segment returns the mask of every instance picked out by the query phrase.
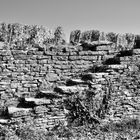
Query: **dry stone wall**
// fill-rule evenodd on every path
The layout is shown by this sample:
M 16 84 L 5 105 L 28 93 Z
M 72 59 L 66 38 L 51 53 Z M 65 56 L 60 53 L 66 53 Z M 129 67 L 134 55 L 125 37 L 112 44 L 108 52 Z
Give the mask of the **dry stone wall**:
M 107 85 L 106 78 L 110 79 L 111 85 L 113 89 L 111 97 L 111 103 L 109 119 L 116 120 L 126 117 L 139 117 L 139 82 L 140 84 L 139 76 L 140 46 L 139 37 L 131 34 L 119 35 L 112 33 L 105 35 L 103 32 L 95 31 L 83 33 L 80 37 L 81 31 L 76 31 L 72 33 L 70 42 L 73 44 L 66 44 L 64 45 L 60 44 L 56 45 L 52 44 L 44 44 L 42 46 L 35 44 L 22 50 L 22 46 L 17 47 L 16 44 L 12 46 L 1 41 L 0 46 L 0 124 L 8 124 L 12 127 L 19 126 L 14 124 L 20 124 L 33 123 L 37 128 L 46 129 L 50 128 L 61 122 L 62 123 L 67 124 L 67 120 L 65 115 L 66 111 L 63 105 L 63 99 L 72 94 L 89 88 L 89 80 L 92 88 L 101 89 L 104 94 L 104 87 Z M 101 92 L 95 99 L 102 98 Z M 68 83 L 67 79 L 71 80 L 72 85 Z M 86 74 L 85 78 L 81 77 Z

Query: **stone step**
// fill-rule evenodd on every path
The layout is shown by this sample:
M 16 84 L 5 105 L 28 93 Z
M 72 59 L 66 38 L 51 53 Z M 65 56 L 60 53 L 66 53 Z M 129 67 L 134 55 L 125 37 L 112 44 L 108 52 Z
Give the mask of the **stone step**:
M 53 91 L 42 90 L 37 94 L 36 98 L 45 98 L 43 97 L 51 99 L 54 98 L 62 98 L 62 95 L 60 95 L 57 93 Z
M 82 75 L 81 79 L 84 81 L 92 80 L 91 81 L 94 79 L 104 78 L 104 77 L 108 76 L 109 73 L 106 73 L 102 72 L 100 73 L 87 73 L 83 75 Z
M 37 98 L 25 98 L 25 101 L 28 102 L 34 102 L 35 105 L 50 104 L 51 102 L 51 100 L 50 99 L 40 98 L 41 99 Z
M 0 124 L 8 124 L 8 121 L 10 120 L 6 119 L 0 119 Z
M 102 85 L 98 83 L 102 81 L 105 81 L 105 78 L 95 79 L 94 82 L 91 81 L 84 81 L 80 79 L 71 79 L 72 82 L 73 82 L 74 85 L 76 83 L 76 85 L 75 85 L 76 86 L 76 85 L 79 85 L 79 88 L 81 88 L 81 87 L 84 88 L 85 87 L 86 88 L 87 86 L 86 85 L 90 85 L 92 88 L 95 88 L 95 89 L 101 89 Z M 75 86 L 71 84 L 71 85 L 69 84 L 69 86 Z M 80 86 L 80 83 L 82 86 Z M 67 84 L 66 84 L 68 86 Z M 84 85 L 85 85 L 85 86 Z
M 54 89 L 55 91 L 60 93 L 61 94 L 66 94 L 70 95 L 76 93 L 78 93 L 88 88 L 86 87 L 72 86 L 59 86 Z
M 49 110 L 49 108 L 45 106 L 41 105 L 42 106 L 36 106 L 34 109 L 34 110 L 36 114 L 47 113 Z
M 140 52 L 140 49 L 133 49 L 133 54 L 136 54 L 134 55 L 138 54 L 139 56 Z
M 127 65 L 117 64 L 115 65 L 108 65 L 108 68 L 116 69 L 120 69 L 118 70 L 123 69 L 127 68 Z
M 14 117 L 25 116 L 29 115 L 29 112 L 33 109 L 31 108 L 19 108 L 14 106 L 10 106 L 9 108 L 8 106 L 8 111 L 9 115 L 12 115 Z
M 72 86 L 82 84 L 89 84 L 87 82 L 80 79 L 68 79 L 66 82 L 67 87 L 68 86 Z

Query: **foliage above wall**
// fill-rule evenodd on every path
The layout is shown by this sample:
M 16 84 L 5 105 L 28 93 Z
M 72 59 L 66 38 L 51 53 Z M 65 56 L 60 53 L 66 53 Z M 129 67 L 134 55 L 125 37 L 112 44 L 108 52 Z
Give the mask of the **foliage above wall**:
M 2 23 L 0 25 L 0 41 L 7 43 L 10 45 L 23 46 L 38 44 L 38 45 L 51 44 L 58 44 L 65 43 L 65 37 L 63 29 L 61 26 L 59 26 L 53 31 L 43 26 L 31 25 L 24 25 L 17 23 L 10 24 Z

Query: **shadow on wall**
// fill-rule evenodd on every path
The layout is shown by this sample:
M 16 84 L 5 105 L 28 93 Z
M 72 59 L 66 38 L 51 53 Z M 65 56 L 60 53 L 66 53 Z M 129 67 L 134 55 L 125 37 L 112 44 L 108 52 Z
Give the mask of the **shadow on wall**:
M 120 64 L 120 58 L 118 57 L 112 57 L 114 58 L 110 58 L 104 61 L 103 64 L 106 65 L 111 65 Z

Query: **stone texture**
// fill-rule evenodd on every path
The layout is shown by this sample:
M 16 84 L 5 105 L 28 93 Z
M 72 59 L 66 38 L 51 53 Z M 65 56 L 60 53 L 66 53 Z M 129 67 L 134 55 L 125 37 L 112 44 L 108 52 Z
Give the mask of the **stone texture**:
M 102 101 L 103 97 L 111 84 L 111 96 L 109 112 L 110 113 L 108 119 L 116 121 L 126 117 L 139 117 L 139 97 L 140 85 L 139 87 L 140 80 L 139 65 L 140 57 L 139 37 L 132 34 L 119 35 L 115 33 L 103 33 L 95 30 L 82 33 L 78 30 L 71 33 L 70 41 L 76 46 L 66 44 L 64 45 L 52 45 L 54 44 L 41 45 L 41 39 L 39 45 L 32 45 L 32 47 L 28 44 L 24 48 L 24 44 L 20 49 L 20 45 L 9 49 L 7 45 L 2 42 L 0 44 L 0 117 L 0 124 L 7 124 L 9 120 L 12 120 L 13 125 L 15 123 L 19 124 L 25 121 L 29 123 L 35 120 L 37 128 L 42 129 L 52 127 L 56 125 L 60 121 L 66 122 L 67 121 L 65 117 L 67 111 L 64 110 L 63 99 L 74 94 L 85 91 L 95 91 L 94 105 L 95 109 L 99 109 L 100 105 L 102 105 Z M 120 64 L 114 64 L 109 62 L 106 64 L 102 63 L 107 59 L 113 58 L 116 57 L 120 60 Z M 127 51 L 132 49 L 132 53 L 124 53 L 122 55 L 121 51 Z M 42 37 L 40 32 L 35 38 L 37 40 Z M 24 100 L 24 103 L 20 100 L 21 96 Z M 6 116 L 11 119 L 2 119 Z M 97 67 L 96 66 L 100 65 L 106 68 Z M 107 80 L 110 79 L 110 82 Z

